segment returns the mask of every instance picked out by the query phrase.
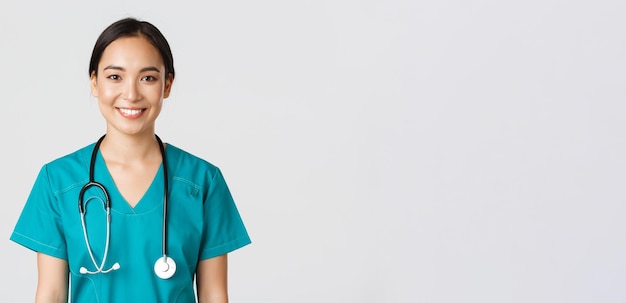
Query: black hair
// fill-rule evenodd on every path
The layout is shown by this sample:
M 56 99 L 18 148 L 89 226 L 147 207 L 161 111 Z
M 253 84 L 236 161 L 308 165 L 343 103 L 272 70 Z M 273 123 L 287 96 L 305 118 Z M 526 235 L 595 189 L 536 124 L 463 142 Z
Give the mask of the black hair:
M 95 44 L 90 61 L 89 68 L 89 77 L 93 74 L 97 75 L 99 62 L 106 47 L 114 41 L 120 38 L 127 37 L 137 37 L 141 36 L 146 38 L 158 51 L 161 55 L 164 63 L 166 76 L 174 78 L 175 73 L 174 69 L 172 52 L 166 39 L 160 31 L 155 26 L 148 22 L 138 20 L 134 18 L 124 18 L 113 23 L 106 28 L 100 35 Z

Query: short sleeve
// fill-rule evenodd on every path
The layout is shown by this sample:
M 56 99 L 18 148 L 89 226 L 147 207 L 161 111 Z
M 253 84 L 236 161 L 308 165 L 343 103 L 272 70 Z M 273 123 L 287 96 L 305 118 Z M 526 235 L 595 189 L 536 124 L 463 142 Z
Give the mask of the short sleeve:
M 218 256 L 232 251 L 251 243 L 249 236 L 236 206 L 222 174 L 220 170 L 216 169 L 213 177 L 210 183 L 203 207 L 204 213 L 203 237 L 201 245 L 200 258 L 202 260 Z
M 67 252 L 63 232 L 61 217 L 57 208 L 57 200 L 51 187 L 48 173 L 46 165 L 41 170 L 30 193 L 27 201 L 17 222 L 10 239 L 19 244 L 34 251 L 62 259 L 67 259 Z

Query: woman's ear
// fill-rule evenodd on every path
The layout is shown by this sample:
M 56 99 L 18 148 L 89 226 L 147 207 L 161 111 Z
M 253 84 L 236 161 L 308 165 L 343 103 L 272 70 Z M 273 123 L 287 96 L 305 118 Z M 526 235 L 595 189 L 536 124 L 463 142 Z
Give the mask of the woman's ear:
M 96 98 L 98 97 L 97 78 L 95 71 L 92 71 L 91 75 L 90 76 L 91 92 L 92 96 Z
M 174 78 L 172 74 L 170 72 L 167 77 L 164 84 L 164 88 L 163 99 L 168 98 L 170 94 Z

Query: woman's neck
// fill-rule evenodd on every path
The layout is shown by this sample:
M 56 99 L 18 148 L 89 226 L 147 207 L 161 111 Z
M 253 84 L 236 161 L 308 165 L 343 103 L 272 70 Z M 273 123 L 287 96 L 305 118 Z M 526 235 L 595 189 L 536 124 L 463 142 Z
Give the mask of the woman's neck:
M 108 132 L 102 143 L 100 149 L 101 153 L 107 162 L 111 161 L 122 164 L 126 163 L 127 164 L 156 160 L 155 157 L 161 158 L 159 147 L 154 133 L 150 133 L 133 135 L 127 135 L 114 132 Z

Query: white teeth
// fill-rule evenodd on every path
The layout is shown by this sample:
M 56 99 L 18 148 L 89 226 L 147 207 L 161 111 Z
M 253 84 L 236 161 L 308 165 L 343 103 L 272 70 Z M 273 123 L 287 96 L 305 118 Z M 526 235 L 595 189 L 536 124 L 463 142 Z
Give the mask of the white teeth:
M 142 109 L 131 109 L 119 108 L 119 110 L 123 113 L 121 114 L 128 115 L 136 115 L 142 112 Z

